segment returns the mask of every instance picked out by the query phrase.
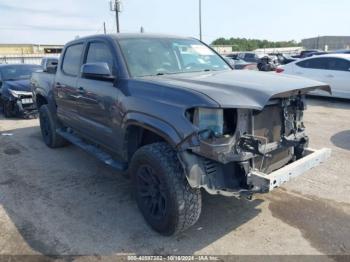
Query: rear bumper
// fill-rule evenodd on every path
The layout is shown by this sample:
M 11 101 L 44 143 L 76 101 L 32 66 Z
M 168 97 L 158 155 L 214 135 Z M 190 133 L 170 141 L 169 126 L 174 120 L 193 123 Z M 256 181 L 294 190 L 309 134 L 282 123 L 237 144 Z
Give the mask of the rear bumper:
M 325 148 L 324 149 L 318 150 L 306 149 L 306 156 L 273 172 L 269 174 L 265 174 L 255 170 L 251 171 L 248 175 L 247 183 L 252 187 L 252 193 L 265 193 L 269 192 L 287 182 L 293 178 L 303 175 L 304 173 L 326 161 L 331 155 L 331 149 Z

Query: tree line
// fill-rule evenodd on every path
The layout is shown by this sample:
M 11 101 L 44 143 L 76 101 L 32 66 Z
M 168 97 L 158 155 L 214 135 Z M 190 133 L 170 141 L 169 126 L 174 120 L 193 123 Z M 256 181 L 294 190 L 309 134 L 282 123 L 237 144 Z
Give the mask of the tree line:
M 255 39 L 237 38 L 228 38 L 230 39 L 222 38 L 218 38 L 212 42 L 212 45 L 221 45 L 232 46 L 232 51 L 252 51 L 259 48 L 271 48 L 290 47 L 301 46 L 301 43 L 299 43 L 293 40 L 289 41 L 275 41 L 277 42 L 272 41 Z

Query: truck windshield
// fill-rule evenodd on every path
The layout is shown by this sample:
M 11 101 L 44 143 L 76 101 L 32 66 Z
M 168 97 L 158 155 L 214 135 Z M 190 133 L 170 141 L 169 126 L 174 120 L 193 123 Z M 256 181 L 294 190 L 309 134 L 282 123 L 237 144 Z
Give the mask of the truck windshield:
M 128 38 L 118 40 L 127 64 L 130 74 L 134 77 L 150 76 L 168 74 L 174 74 L 190 72 L 213 71 L 230 70 L 230 68 L 224 60 L 209 48 L 197 40 L 193 39 L 154 38 Z
M 40 71 L 42 67 L 35 65 L 7 65 L 9 66 L 4 66 L 0 68 L 2 79 L 3 81 L 18 80 L 29 79 L 31 76 L 33 72 Z

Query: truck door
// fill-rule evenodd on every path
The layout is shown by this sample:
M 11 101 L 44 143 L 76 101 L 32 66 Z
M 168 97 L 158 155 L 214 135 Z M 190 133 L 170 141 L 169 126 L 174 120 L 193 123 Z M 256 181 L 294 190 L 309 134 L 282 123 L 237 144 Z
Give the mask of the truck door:
M 76 86 L 77 81 L 80 70 L 84 45 L 83 41 L 82 43 L 75 43 L 67 47 L 63 55 L 62 62 L 60 66 L 57 71 L 56 77 L 54 83 L 54 89 L 55 97 L 57 105 L 57 113 L 59 118 L 65 126 L 68 126 L 74 128 L 79 128 L 77 105 L 78 99 L 78 94 Z
M 121 136 L 119 133 L 120 127 L 116 120 L 114 116 L 119 115 L 118 108 L 118 99 L 120 95 L 120 90 L 115 86 L 115 82 L 106 80 L 87 79 L 82 77 L 78 79 L 77 85 L 80 96 L 79 107 L 79 117 L 84 129 L 85 134 L 93 140 L 115 152 L 122 148 L 119 144 Z M 116 56 L 113 54 L 112 49 L 107 42 L 101 40 L 89 42 L 86 51 L 84 63 L 106 63 L 114 76 L 116 76 Z

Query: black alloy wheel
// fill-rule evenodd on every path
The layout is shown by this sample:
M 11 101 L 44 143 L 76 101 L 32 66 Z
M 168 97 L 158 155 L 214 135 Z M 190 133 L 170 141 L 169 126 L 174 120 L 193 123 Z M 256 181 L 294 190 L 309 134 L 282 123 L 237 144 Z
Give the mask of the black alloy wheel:
M 167 212 L 167 206 L 168 198 L 166 194 L 166 190 L 164 182 L 161 181 L 162 179 L 158 177 L 152 167 L 148 165 L 144 165 L 139 168 L 136 176 L 137 178 L 137 186 L 138 192 L 140 196 L 140 201 L 142 201 L 142 204 L 153 219 L 161 219 L 165 217 Z

